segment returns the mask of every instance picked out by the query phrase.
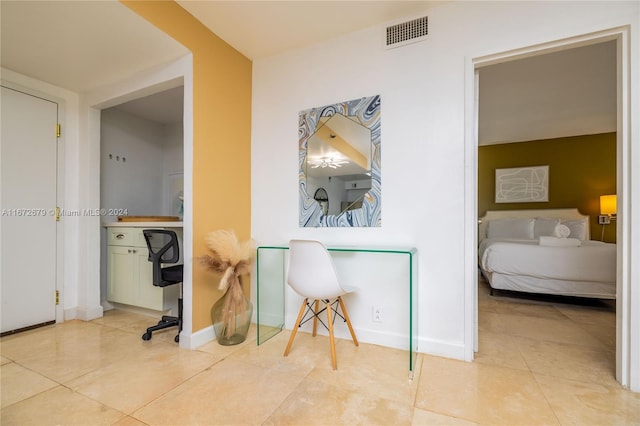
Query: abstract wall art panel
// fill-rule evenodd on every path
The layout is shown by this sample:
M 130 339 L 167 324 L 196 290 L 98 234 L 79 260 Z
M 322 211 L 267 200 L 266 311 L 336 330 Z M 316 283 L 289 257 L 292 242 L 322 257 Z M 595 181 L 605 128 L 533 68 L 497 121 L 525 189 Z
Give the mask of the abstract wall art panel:
M 548 202 L 548 188 L 549 166 L 537 166 L 533 167 L 527 167 L 496 169 L 495 182 L 495 203 L 501 203 L 545 202 Z

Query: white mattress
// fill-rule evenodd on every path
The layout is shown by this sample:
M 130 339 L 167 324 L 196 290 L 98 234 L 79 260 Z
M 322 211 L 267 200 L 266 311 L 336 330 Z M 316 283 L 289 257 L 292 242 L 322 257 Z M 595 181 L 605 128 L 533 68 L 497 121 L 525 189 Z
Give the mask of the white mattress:
M 480 266 L 493 288 L 539 293 L 601 298 L 615 298 L 616 290 L 616 245 L 588 240 L 582 241 L 580 247 L 558 247 L 540 246 L 537 240 L 506 240 L 484 239 L 481 243 L 479 249 Z

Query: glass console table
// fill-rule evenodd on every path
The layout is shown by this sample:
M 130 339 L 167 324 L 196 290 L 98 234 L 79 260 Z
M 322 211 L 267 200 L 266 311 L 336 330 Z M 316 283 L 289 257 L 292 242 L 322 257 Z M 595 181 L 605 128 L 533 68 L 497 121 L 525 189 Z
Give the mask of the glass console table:
M 417 355 L 418 298 L 417 293 L 417 248 L 381 248 L 332 246 L 327 247 L 336 261 L 343 254 L 357 255 L 360 262 L 374 263 L 366 268 L 369 273 L 375 274 L 381 271 L 385 266 L 389 268 L 397 264 L 399 269 L 394 274 L 394 280 L 385 291 L 393 290 L 392 284 L 402 284 L 403 288 L 398 288 L 397 292 L 403 293 L 402 306 L 391 309 L 404 317 L 401 321 L 407 337 L 400 337 L 404 343 L 400 344 L 409 351 L 409 378 L 412 379 Z M 288 245 L 258 246 L 256 255 L 257 344 L 260 345 L 283 330 L 285 319 L 285 292 Z M 350 258 L 339 260 L 336 266 L 340 272 L 340 263 L 351 262 Z M 361 292 L 367 289 L 360 288 Z M 342 268 L 346 271 L 350 268 Z

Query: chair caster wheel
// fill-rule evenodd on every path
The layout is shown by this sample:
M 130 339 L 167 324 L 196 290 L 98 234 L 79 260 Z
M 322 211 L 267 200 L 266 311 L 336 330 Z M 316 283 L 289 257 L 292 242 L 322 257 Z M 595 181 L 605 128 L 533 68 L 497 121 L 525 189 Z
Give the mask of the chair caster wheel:
M 179 343 L 179 335 L 176 335 L 174 339 L 175 342 L 178 343 Z
M 152 336 L 152 334 L 148 332 L 147 332 L 142 335 L 142 339 L 146 341 L 151 340 Z

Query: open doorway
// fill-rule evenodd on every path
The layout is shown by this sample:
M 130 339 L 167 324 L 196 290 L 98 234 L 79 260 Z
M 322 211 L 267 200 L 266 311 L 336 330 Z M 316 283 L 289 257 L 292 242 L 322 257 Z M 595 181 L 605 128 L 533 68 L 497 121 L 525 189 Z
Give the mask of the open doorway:
M 177 311 L 177 289 L 160 289 L 152 287 L 150 277 L 151 270 L 144 241 L 137 237 L 140 227 L 120 228 L 122 223 L 134 221 L 141 224 L 149 222 L 157 223 L 172 221 L 182 242 L 182 221 L 184 214 L 184 86 L 180 85 L 138 97 L 100 110 L 100 204 L 104 212 L 101 251 L 101 302 L 105 310 L 115 308 L 137 312 L 157 317 Z M 130 233 L 124 232 L 122 245 L 110 241 L 110 230 L 130 230 L 132 236 L 126 247 L 121 247 Z M 130 288 L 138 289 L 131 293 Z
M 183 147 L 183 205 L 184 211 L 182 223 L 183 235 L 182 255 L 185 260 L 192 257 L 192 204 L 193 136 L 193 60 L 190 54 L 178 60 L 139 74 L 131 78 L 87 95 L 86 102 L 88 108 L 87 139 L 88 157 L 87 170 L 88 180 L 87 187 L 94 188 L 88 195 L 90 205 L 100 206 L 101 167 L 101 111 L 127 102 L 183 86 L 183 131 L 182 135 Z M 192 270 L 190 262 L 185 262 L 183 289 L 183 325 L 180 341 L 180 347 L 192 347 L 191 336 L 191 282 Z M 96 256 L 89 269 L 96 285 L 88 287 L 91 291 L 91 298 L 99 301 L 109 309 L 104 300 L 106 277 L 106 268 L 103 256 Z M 96 247 L 100 247 L 100 252 L 106 251 L 106 231 L 105 222 L 101 219 L 91 223 L 92 244 Z M 125 164 L 130 164 L 128 158 Z M 118 156 L 115 152 L 110 153 Z
M 614 65 L 616 82 L 615 93 L 617 115 L 615 119 L 616 161 L 616 193 L 623 198 L 628 190 L 629 171 L 623 160 L 625 149 L 629 144 L 628 136 L 622 131 L 628 112 L 622 105 L 623 94 L 627 92 L 623 81 L 626 74 L 622 68 L 621 44 L 624 39 L 624 33 L 613 30 L 611 32 L 579 37 L 572 40 L 564 40 L 539 46 L 478 58 L 472 60 L 475 76 L 468 75 L 468 81 L 475 90 L 467 98 L 467 105 L 475 105 L 471 115 L 482 121 L 476 114 L 478 110 L 478 101 L 482 96 L 481 69 L 492 65 L 534 57 L 538 55 L 611 42 L 615 45 L 615 61 Z M 629 296 L 626 291 L 619 291 L 629 287 L 620 280 L 627 279 L 620 273 L 628 262 L 628 243 L 622 231 L 626 226 L 624 219 L 617 223 L 617 269 L 616 273 L 617 291 L 616 311 L 615 350 L 616 379 L 624 385 L 629 385 L 629 359 L 626 355 L 628 350 L 628 321 L 628 308 L 624 302 Z M 478 348 L 478 274 L 469 269 L 467 276 L 467 289 L 472 298 L 467 306 L 474 307 L 476 315 L 468 319 L 469 337 L 474 344 L 468 346 Z M 473 146 L 467 146 L 467 156 L 474 160 L 473 175 L 468 176 L 467 184 L 473 183 L 474 189 L 478 188 L 478 130 L 482 124 L 477 120 L 474 125 L 467 126 L 470 130 L 475 129 L 476 133 L 467 138 L 467 142 L 473 141 Z M 477 271 L 478 253 L 477 226 L 469 226 L 467 236 L 469 241 L 474 241 L 474 247 L 468 251 L 469 259 L 474 266 L 473 271 Z M 480 201 L 477 199 L 468 201 L 468 206 L 473 206 L 475 211 L 466 211 L 468 225 L 478 223 Z M 594 200 L 591 209 L 598 211 L 598 201 Z M 473 354 L 468 358 L 473 359 Z

